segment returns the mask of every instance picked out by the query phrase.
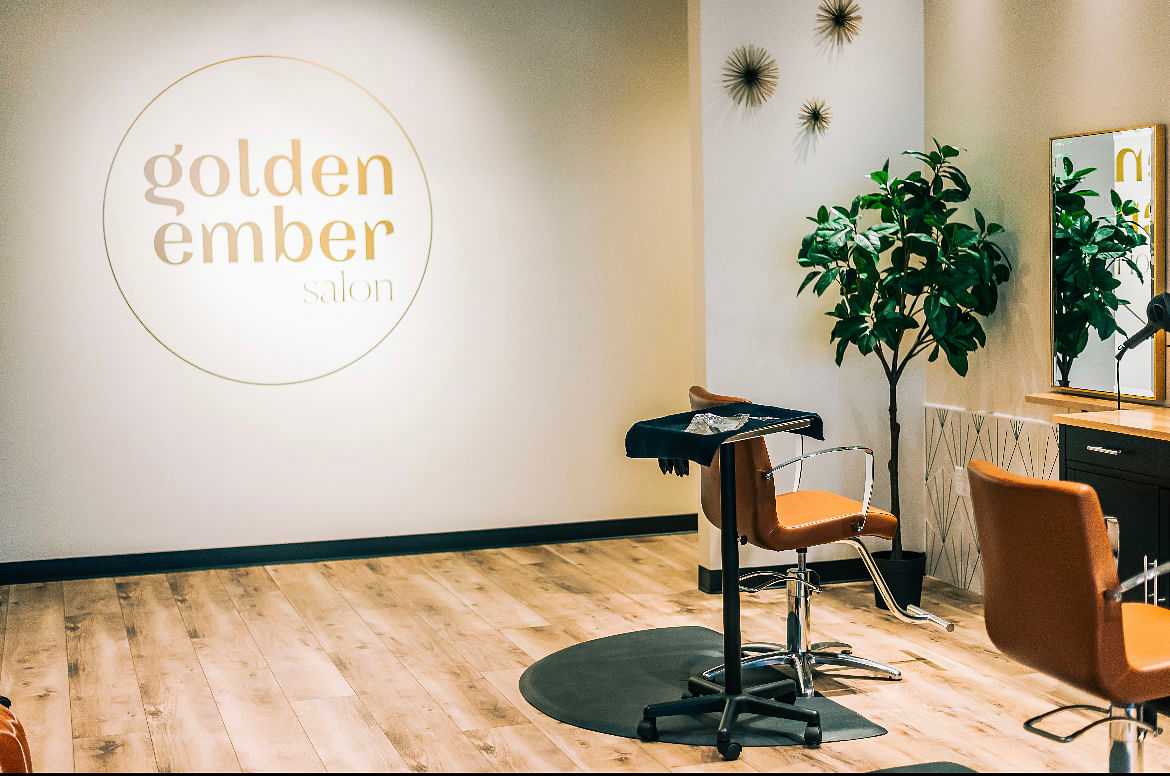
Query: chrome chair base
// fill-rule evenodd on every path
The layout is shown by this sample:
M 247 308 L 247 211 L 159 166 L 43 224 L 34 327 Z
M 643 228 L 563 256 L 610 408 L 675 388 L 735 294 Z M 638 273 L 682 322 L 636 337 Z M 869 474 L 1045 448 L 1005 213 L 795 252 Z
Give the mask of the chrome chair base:
M 809 650 L 802 652 L 791 651 L 779 645 L 758 643 L 744 646 L 743 671 L 775 666 L 788 669 L 796 683 L 800 697 L 811 697 L 816 694 L 813 679 L 814 672 L 823 667 L 833 667 L 862 670 L 877 674 L 890 681 L 899 681 L 902 677 L 901 672 L 892 666 L 852 654 L 851 648 L 839 642 L 827 642 L 811 645 Z M 703 672 L 702 677 L 709 681 L 716 681 L 723 674 L 724 666 L 720 665 Z M 768 651 L 751 651 L 748 647 L 769 647 Z M 833 651 L 823 647 L 834 647 Z
M 1103 725 L 1109 725 L 1109 773 L 1139 773 L 1144 771 L 1144 743 L 1147 737 L 1161 735 L 1163 731 L 1157 724 L 1157 711 L 1151 706 L 1135 705 L 1112 705 L 1106 708 L 1083 704 L 1073 704 L 1056 708 L 1026 720 L 1023 726 L 1026 731 L 1055 742 L 1066 743 L 1074 741 L 1089 731 Z M 1097 718 L 1066 734 L 1062 734 L 1040 727 L 1040 723 L 1049 718 L 1068 711 L 1089 711 L 1098 714 Z
M 873 673 L 889 681 L 900 681 L 902 672 L 891 665 L 854 655 L 851 645 L 836 641 L 809 643 L 812 595 L 820 588 L 811 582 L 806 550 L 797 550 L 797 566 L 784 574 L 773 574 L 770 582 L 744 586 L 750 592 L 759 592 L 784 583 L 787 592 L 788 608 L 786 621 L 787 645 L 758 642 L 743 644 L 741 665 L 744 670 L 778 666 L 792 675 L 801 697 L 815 696 L 814 673 L 826 667 L 860 670 Z M 911 623 L 928 622 L 948 632 L 953 630 L 953 624 L 916 607 L 902 607 L 896 603 L 869 552 L 859 539 L 848 539 L 840 543 L 852 545 L 858 552 L 878 591 L 892 614 L 901 621 Z M 723 664 L 703 672 L 700 677 L 707 682 L 716 681 L 725 671 Z M 745 576 L 745 580 L 759 579 L 768 573 L 755 572 Z

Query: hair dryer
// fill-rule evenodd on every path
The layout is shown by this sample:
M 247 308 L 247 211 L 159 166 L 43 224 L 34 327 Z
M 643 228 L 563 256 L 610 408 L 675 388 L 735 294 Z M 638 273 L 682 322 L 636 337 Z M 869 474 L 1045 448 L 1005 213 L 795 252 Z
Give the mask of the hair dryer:
M 1147 324 L 1124 342 L 1116 354 L 1116 358 L 1120 361 L 1125 352 L 1153 336 L 1156 332 L 1167 329 L 1170 325 L 1170 293 L 1162 293 L 1152 298 L 1146 307 Z

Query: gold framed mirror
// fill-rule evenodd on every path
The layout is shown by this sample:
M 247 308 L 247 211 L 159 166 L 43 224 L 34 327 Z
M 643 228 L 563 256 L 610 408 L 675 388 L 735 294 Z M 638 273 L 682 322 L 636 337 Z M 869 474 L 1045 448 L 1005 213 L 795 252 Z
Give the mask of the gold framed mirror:
M 1166 395 L 1166 345 L 1163 331 L 1129 351 L 1119 365 L 1115 357 L 1122 343 L 1146 323 L 1145 306 L 1153 296 L 1165 291 L 1165 126 L 1160 124 L 1081 133 L 1050 138 L 1050 256 L 1051 278 L 1050 361 L 1054 391 L 1112 398 L 1120 387 L 1121 398 L 1132 401 L 1163 402 Z

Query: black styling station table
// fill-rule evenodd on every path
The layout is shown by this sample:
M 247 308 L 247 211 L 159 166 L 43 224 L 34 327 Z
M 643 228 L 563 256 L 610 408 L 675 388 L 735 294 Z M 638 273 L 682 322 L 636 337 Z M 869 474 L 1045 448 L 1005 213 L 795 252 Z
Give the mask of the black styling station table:
M 657 739 L 657 718 L 683 715 L 694 716 L 716 712 L 722 713 L 716 733 L 716 747 L 725 760 L 737 759 L 742 745 L 732 740 L 737 716 L 746 713 L 805 722 L 805 745 L 819 747 L 822 735 L 819 712 L 794 705 L 797 692 L 794 680 L 784 679 L 753 687 L 743 688 L 739 584 L 739 535 L 736 511 L 735 443 L 780 432 L 795 433 L 823 440 L 823 424 L 818 414 L 750 403 L 734 403 L 637 422 L 626 434 L 627 457 L 659 459 L 662 470 L 686 474 L 689 460 L 707 467 L 719 454 L 721 499 L 721 539 L 724 659 L 726 667 L 723 686 L 697 676 L 689 678 L 689 696 L 646 706 L 636 732 L 644 741 Z M 748 413 L 748 422 L 735 431 L 710 434 L 687 433 L 686 429 L 694 416 L 705 412 L 726 417 Z

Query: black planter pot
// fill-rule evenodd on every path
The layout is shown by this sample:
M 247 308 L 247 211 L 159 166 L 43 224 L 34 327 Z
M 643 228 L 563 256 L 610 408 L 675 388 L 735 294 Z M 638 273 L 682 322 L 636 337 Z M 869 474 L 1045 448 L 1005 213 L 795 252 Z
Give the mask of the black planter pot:
M 903 607 L 910 605 L 920 606 L 926 559 L 925 553 L 903 550 L 901 559 L 893 560 L 891 551 L 881 551 L 872 553 L 879 569 L 889 586 L 895 600 Z M 874 593 L 876 605 L 882 609 L 888 609 L 875 587 Z

